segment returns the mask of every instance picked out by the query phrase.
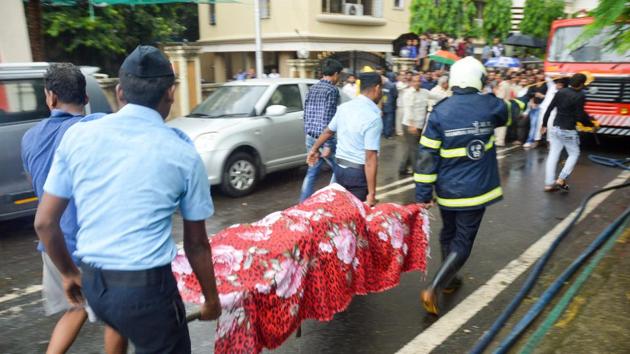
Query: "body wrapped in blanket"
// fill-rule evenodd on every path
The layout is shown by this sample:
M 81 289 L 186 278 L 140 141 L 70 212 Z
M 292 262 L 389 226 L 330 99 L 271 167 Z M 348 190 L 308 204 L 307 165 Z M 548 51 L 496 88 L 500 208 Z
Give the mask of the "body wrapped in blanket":
M 258 353 L 264 348 L 274 348 L 280 346 L 304 319 L 331 320 L 334 314 L 346 310 L 353 296 L 386 290 L 398 285 L 402 272 L 417 270 L 425 272 L 429 233 L 428 216 L 425 209 L 419 204 L 404 206 L 389 203 L 370 208 L 337 184 L 321 190 L 299 205 L 269 215 L 256 223 L 234 225 L 211 237 L 214 266 L 223 312 L 218 322 L 215 340 L 215 353 Z M 181 250 L 172 265 L 184 302 L 203 303 L 199 285 Z

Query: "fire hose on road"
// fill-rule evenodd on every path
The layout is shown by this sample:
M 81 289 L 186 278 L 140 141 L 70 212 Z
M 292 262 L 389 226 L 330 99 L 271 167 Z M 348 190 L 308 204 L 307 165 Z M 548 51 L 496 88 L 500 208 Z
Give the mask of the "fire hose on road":
M 474 354 L 482 353 L 492 341 L 534 286 L 543 271 L 545 266 L 559 245 L 571 231 L 584 212 L 589 201 L 596 196 L 605 192 L 630 187 L 630 183 L 623 183 L 593 192 L 582 201 L 578 211 L 569 224 L 558 236 L 550 246 L 546 253 L 538 260 L 519 291 L 510 303 L 499 316 L 490 328 L 478 341 L 469 353 Z M 561 288 L 565 281 L 596 251 L 610 238 L 614 235 L 630 214 L 629 208 L 611 224 L 598 237 L 546 291 L 540 299 L 514 328 L 499 346 L 494 353 L 504 353 L 508 351 L 520 336 L 553 298 Z M 589 159 L 594 162 L 605 166 L 616 167 L 626 170 L 630 170 L 626 164 L 630 162 L 630 159 L 616 159 L 594 155 L 589 155 Z

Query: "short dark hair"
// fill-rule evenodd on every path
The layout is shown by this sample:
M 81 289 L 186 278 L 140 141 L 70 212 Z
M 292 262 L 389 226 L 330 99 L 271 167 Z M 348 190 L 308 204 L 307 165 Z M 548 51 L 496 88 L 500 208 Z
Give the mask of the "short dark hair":
M 361 92 L 363 92 L 376 86 L 382 84 L 382 80 L 381 75 L 375 72 L 367 72 L 359 75 L 360 84 L 360 88 Z
M 326 76 L 331 76 L 335 74 L 340 73 L 343 69 L 343 65 L 338 61 L 334 59 L 327 59 L 324 63 L 322 74 Z
M 577 73 L 572 76 L 569 81 L 569 85 L 574 88 L 577 88 L 585 84 L 585 83 L 587 79 L 586 75 L 579 73 Z
M 172 87 L 175 81 L 175 76 L 170 76 L 147 78 L 140 78 L 120 70 L 119 73 L 119 82 L 122 89 L 124 98 L 128 103 L 140 105 L 151 108 L 156 108 L 166 91 Z
M 60 102 L 71 104 L 85 105 L 87 99 L 86 88 L 86 79 L 78 67 L 70 63 L 51 63 L 44 75 L 44 85 L 47 90 L 54 93 L 58 98 Z

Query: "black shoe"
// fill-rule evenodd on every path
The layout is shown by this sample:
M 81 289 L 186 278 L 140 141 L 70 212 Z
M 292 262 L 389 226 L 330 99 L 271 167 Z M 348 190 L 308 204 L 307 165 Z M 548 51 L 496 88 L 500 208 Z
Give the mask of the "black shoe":
M 460 268 L 458 260 L 457 253 L 451 251 L 441 265 L 434 278 L 430 287 L 421 292 L 421 300 L 426 311 L 435 315 L 439 315 L 439 298 L 438 293 L 442 290 L 447 288 L 447 284 L 450 284 Z
M 558 190 L 564 193 L 570 192 L 569 191 L 569 187 L 567 183 L 566 182 L 562 184 L 556 183 L 555 182 L 554 187 Z

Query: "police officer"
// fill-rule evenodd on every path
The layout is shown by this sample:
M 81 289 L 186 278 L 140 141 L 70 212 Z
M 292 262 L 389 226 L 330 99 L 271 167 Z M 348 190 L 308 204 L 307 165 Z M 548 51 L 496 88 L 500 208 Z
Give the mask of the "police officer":
M 484 95 L 480 93 L 486 71 L 482 64 L 472 57 L 467 57 L 456 62 L 451 68 L 449 83 L 453 92 L 452 97 L 443 100 L 434 107 L 420 141 L 414 177 L 416 184 L 416 201 L 432 205 L 434 185 L 443 224 L 440 236 L 442 263 L 430 286 L 422 292 L 421 299 L 427 312 L 439 315 L 438 294 L 441 290 L 447 293 L 454 291 L 462 282 L 455 276 L 469 256 L 486 207 L 502 199 L 502 194 L 494 144 L 494 128 L 508 125 L 525 107 L 527 98 L 505 101 L 490 94 Z

